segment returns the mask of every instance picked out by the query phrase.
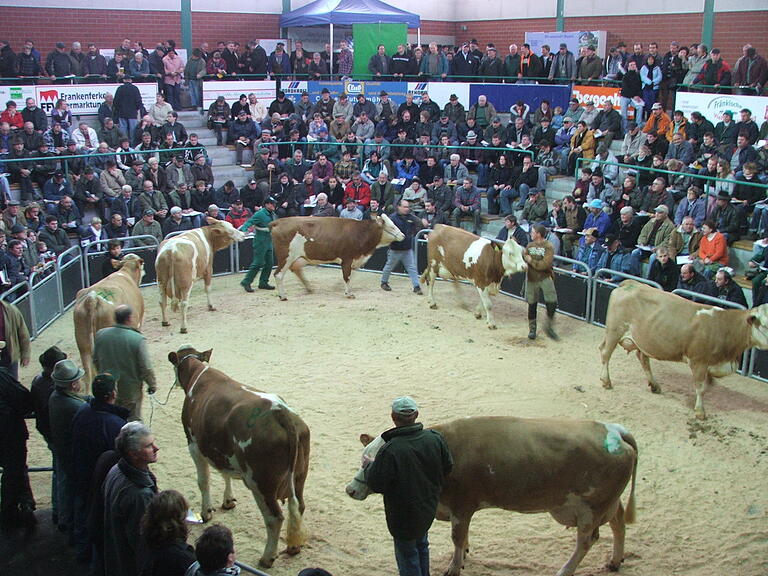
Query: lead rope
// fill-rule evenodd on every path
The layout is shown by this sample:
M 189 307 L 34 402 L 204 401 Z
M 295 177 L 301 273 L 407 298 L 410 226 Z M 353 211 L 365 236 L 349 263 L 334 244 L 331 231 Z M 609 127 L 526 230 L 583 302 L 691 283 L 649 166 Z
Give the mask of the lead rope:
M 168 393 L 164 402 L 160 402 L 155 396 L 154 394 L 149 396 L 150 400 L 150 410 L 149 427 L 151 428 L 154 411 L 154 405 L 157 404 L 161 406 L 167 405 L 171 394 L 176 387 L 179 386 L 178 371 L 178 366 L 187 358 L 194 355 L 184 356 L 181 361 L 178 362 L 176 370 L 176 377 Z M 190 394 L 199 379 L 209 366 L 207 364 L 203 370 L 199 373 L 190 387 Z

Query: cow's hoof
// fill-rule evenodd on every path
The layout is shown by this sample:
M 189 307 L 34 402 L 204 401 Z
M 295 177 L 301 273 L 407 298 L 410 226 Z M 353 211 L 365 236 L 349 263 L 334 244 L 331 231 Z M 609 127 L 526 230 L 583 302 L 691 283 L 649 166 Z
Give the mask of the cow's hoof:
M 168 327 L 170 326 L 170 322 L 164 321 L 162 323 L 163 328 L 164 327 Z
M 606 564 L 606 568 L 610 571 L 613 572 L 617 572 L 620 570 L 621 562 L 618 562 L 610 561 Z
M 287 301 L 287 297 L 283 296 L 280 296 L 279 299 L 281 301 Z
M 299 546 L 292 546 L 286 548 L 285 553 L 286 553 L 291 556 L 295 556 L 301 552 L 301 547 Z
M 226 510 L 230 510 L 235 508 L 236 506 L 237 500 L 233 498 L 234 499 L 224 501 L 222 504 L 222 509 Z
M 435 303 L 431 303 L 433 304 L 430 304 L 429 308 L 432 309 L 437 309 L 438 307 Z
M 356 298 L 354 294 L 348 294 L 345 296 L 349 299 L 354 299 Z
M 650 389 L 653 394 L 661 394 L 661 389 L 659 385 L 651 383 L 652 384 L 649 384 Z
M 271 568 L 273 564 L 275 559 L 273 558 L 267 558 L 263 557 L 259 559 L 258 564 L 260 567 L 267 568 Z
M 216 311 L 216 307 L 212 305 L 208 305 L 208 310 L 211 311 Z
M 609 381 L 602 380 L 602 386 L 603 388 L 608 390 L 613 389 L 612 383 Z
M 479 319 L 478 320 L 482 318 L 482 315 L 483 314 L 475 312 L 474 315 L 475 319 Z
M 706 415 L 704 411 L 703 410 L 701 411 L 697 411 L 695 412 L 695 416 L 697 420 L 706 420 Z
M 187 328 L 183 327 L 185 328 L 181 328 L 180 331 L 181 334 L 187 334 L 188 332 Z
M 213 515 L 212 511 L 214 510 L 210 509 L 202 512 L 201 517 L 204 523 L 208 522 L 212 519 Z
M 490 330 L 496 330 L 497 328 L 497 326 L 493 324 L 488 325 L 488 327 Z

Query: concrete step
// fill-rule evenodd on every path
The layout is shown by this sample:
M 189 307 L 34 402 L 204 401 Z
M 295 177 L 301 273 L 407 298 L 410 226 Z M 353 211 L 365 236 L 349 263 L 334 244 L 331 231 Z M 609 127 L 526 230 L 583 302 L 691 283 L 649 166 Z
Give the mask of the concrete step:
M 559 176 L 547 182 L 545 194 L 550 206 L 553 200 L 562 200 L 565 196 L 570 195 L 573 191 L 575 180 L 573 177 L 567 176 Z

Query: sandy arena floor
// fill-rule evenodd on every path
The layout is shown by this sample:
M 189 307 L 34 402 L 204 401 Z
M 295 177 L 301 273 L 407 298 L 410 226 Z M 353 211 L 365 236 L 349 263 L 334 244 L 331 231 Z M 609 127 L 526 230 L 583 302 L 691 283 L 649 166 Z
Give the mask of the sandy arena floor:
M 304 566 L 322 566 L 337 576 L 396 573 L 391 540 L 386 529 L 381 498 L 377 495 L 361 503 L 348 498 L 343 489 L 360 464 L 360 432 L 378 433 L 389 427 L 389 404 L 393 397 L 409 393 L 420 403 L 423 422 L 427 425 L 470 415 L 588 418 L 621 423 L 634 433 L 639 445 L 638 522 L 627 530 L 625 575 L 758 576 L 768 574 L 768 385 L 736 376 L 725 379 L 705 396 L 709 418 L 703 425 L 693 420 L 691 375 L 685 365 L 653 363 L 664 394 L 650 394 L 637 359 L 617 351 L 611 366 L 615 389 L 605 392 L 599 384 L 601 328 L 559 316 L 560 342 L 526 340 L 525 304 L 502 297 L 495 297 L 498 331 L 490 331 L 458 302 L 450 285 L 437 285 L 438 310 L 429 310 L 423 297 L 412 295 L 407 278 L 392 278 L 392 293 L 381 292 L 377 274 L 357 273 L 352 277 L 357 299 L 344 299 L 341 275 L 337 270 L 307 268 L 307 275 L 317 291 L 307 296 L 293 275 L 287 277 L 288 302 L 279 302 L 275 293 L 244 294 L 237 284 L 239 276 L 214 279 L 215 313 L 206 312 L 201 284 L 195 287 L 188 335 L 180 335 L 176 316 L 170 329 L 160 327 L 157 289 L 145 289 L 148 307 L 144 326 L 160 384 L 157 398 L 164 401 L 175 377 L 166 355 L 188 341 L 200 349 L 213 348 L 212 365 L 259 389 L 280 394 L 307 422 L 312 432 L 312 457 L 306 489 L 308 544 L 298 557 L 280 557 L 269 573 L 279 576 L 295 575 Z M 470 531 L 471 551 L 463 573 L 469 576 L 553 575 L 566 560 L 574 547 L 574 531 L 565 530 L 548 515 L 522 515 L 492 509 L 476 515 Z M 196 510 L 200 504 L 193 463 L 187 452 L 180 420 L 182 393 L 174 390 L 166 406 L 145 404 L 145 420 L 150 417 L 161 451 L 154 469 L 161 487 L 182 490 Z M 237 509 L 217 512 L 214 519 L 233 528 L 239 560 L 255 565 L 264 546 L 262 518 L 243 484 L 236 484 Z M 70 312 L 33 344 L 33 358 L 54 343 L 77 358 Z M 449 523 L 435 522 L 430 534 L 433 574 L 441 574 L 452 551 Z M 581 564 L 578 575 L 607 573 L 604 564 L 610 552 L 611 532 L 606 525 L 599 541 Z M 30 465 L 45 465 L 49 459 L 40 437 L 32 431 Z M 47 474 L 34 474 L 34 490 L 41 508 L 49 507 Z M 214 502 L 222 498 L 223 481 L 213 473 Z M 477 302 L 474 289 L 462 289 L 472 308 Z M 34 372 L 28 368 L 21 377 L 28 385 Z M 191 541 L 202 530 L 194 526 Z

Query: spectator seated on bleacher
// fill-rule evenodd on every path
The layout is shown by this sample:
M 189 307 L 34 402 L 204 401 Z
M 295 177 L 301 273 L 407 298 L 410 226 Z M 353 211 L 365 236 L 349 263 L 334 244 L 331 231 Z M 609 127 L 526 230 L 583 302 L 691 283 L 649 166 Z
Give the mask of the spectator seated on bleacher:
M 659 247 L 668 247 L 670 238 L 675 225 L 669 218 L 669 208 L 664 204 L 658 204 L 654 210 L 654 218 L 648 221 L 643 227 L 638 238 L 638 247 L 633 250 L 630 257 L 630 274 L 637 276 L 641 276 L 641 268 L 642 260 Z
M 671 258 L 675 258 L 679 256 L 689 256 L 692 258 L 697 255 L 699 249 L 702 233 L 695 228 L 694 219 L 690 216 L 685 216 L 679 226 L 674 229 L 670 237 L 669 246 Z
M 709 281 L 707 288 L 707 294 L 726 301 L 739 304 L 747 308 L 748 304 L 742 288 L 733 280 L 734 272 L 732 268 L 728 267 L 721 267 L 716 272 L 713 279 Z
M 629 274 L 629 251 L 625 249 L 617 236 L 612 234 L 608 234 L 603 245 L 604 250 L 600 256 L 599 260 L 596 266 L 597 269 L 607 269 Z M 618 276 L 612 276 L 611 281 L 615 283 L 621 282 L 622 278 Z
M 713 220 L 705 220 L 701 227 L 701 236 L 698 253 L 693 261 L 694 267 L 708 279 L 720 268 L 729 264 L 729 257 L 728 248 L 725 235 L 719 232 Z
M 671 257 L 669 249 L 665 247 L 658 247 L 655 251 L 656 257 L 649 267 L 648 279 L 658 283 L 664 291 L 670 292 L 676 288 L 679 281 L 679 269 L 673 257 Z
M 611 226 L 611 218 L 604 210 L 605 207 L 601 199 L 595 198 L 586 205 L 588 212 L 584 225 L 584 230 L 594 228 L 598 231 L 598 238 L 602 241 L 607 234 Z M 579 243 L 584 243 L 583 240 Z
M 600 234 L 596 227 L 586 228 L 579 233 L 582 237 L 579 246 L 576 260 L 586 264 L 590 271 L 594 273 L 598 268 L 601 259 L 605 250 L 601 241 Z M 573 266 L 574 272 L 581 272 L 581 268 L 575 265 Z
M 739 239 L 741 226 L 740 218 L 739 214 L 731 202 L 731 196 L 726 192 L 721 189 L 716 198 L 716 204 L 710 215 L 710 219 L 716 224 L 716 228 L 725 238 L 729 246 Z

